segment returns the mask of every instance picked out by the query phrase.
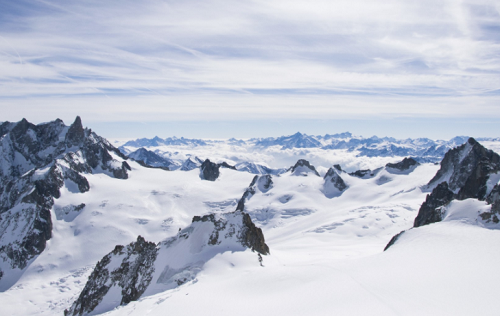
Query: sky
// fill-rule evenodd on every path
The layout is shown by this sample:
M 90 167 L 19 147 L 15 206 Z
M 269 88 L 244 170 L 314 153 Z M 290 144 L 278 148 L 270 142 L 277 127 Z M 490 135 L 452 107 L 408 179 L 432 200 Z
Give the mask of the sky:
M 298 131 L 309 134 L 330 134 L 347 131 L 364 136 L 424 137 L 447 139 L 457 135 L 499 137 L 500 133 L 500 1 L 423 0 L 419 1 L 395 0 L 374 1 L 370 0 L 287 1 L 281 0 L 233 1 L 203 0 L 164 1 L 156 0 L 132 1 L 0 0 L 0 121 L 18 121 L 24 117 L 35 124 L 60 118 L 68 124 L 79 114 L 85 124 L 106 137 L 119 138 L 183 136 L 204 138 L 257 137 L 287 135 Z

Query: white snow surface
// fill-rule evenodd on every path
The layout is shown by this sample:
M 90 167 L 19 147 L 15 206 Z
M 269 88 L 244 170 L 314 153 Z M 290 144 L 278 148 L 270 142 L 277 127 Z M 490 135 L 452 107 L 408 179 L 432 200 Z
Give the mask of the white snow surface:
M 406 175 L 393 173 L 384 168 L 372 178 L 362 179 L 339 173 L 349 188 L 339 196 L 328 199 L 322 191 L 324 179 L 311 173 L 297 177 L 287 173 L 272 177 L 273 187 L 264 190 L 259 185 L 256 192 L 244 205 L 256 225 L 262 229 L 271 254 L 263 257 L 263 267 L 259 264 L 257 253 L 229 244 L 229 251 L 217 254 L 205 263 L 195 267 L 191 281 L 177 287 L 151 288 L 137 301 L 110 311 L 105 315 L 436 315 L 498 315 L 497 293 L 500 275 L 495 272 L 500 262 L 500 229 L 481 223 L 478 214 L 486 209 L 484 202 L 469 200 L 451 203 L 445 211 L 445 221 L 406 231 L 388 251 L 382 251 L 393 235 L 411 227 L 426 194 L 421 189 L 436 173 L 439 166 L 432 164 L 422 164 Z M 14 286 L 0 294 L 1 315 L 60 315 L 76 300 L 95 264 L 118 244 L 127 245 L 141 235 L 148 241 L 158 242 L 178 234 L 178 230 L 189 225 L 194 215 L 232 212 L 254 175 L 222 168 L 220 177 L 215 182 L 200 180 L 198 169 L 187 171 L 169 171 L 145 168 L 134 162 L 129 162 L 132 169 L 127 180 L 115 179 L 103 173 L 85 175 L 90 183 L 90 191 L 76 194 L 64 186 L 52 210 L 53 236 L 48 242 L 46 250 L 34 260 Z M 162 272 L 166 266 L 183 267 L 187 254 L 157 260 L 157 273 Z M 372 169 L 387 163 L 364 157 Z M 85 207 L 76 214 L 73 207 L 85 202 Z M 95 312 L 107 310 L 105 305 Z M 201 250 L 189 248 L 191 253 Z

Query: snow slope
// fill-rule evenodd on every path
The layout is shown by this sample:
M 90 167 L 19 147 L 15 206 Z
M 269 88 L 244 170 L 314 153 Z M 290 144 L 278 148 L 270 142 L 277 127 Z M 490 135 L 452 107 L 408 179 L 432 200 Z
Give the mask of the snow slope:
M 331 204 L 314 189 L 321 186 L 321 178 L 313 176 L 299 177 L 288 175 L 273 179 L 272 188 L 265 192 L 257 189 L 244 208 L 257 219 L 256 210 L 265 206 L 278 220 L 260 221 L 273 255 L 264 258 L 264 268 L 257 265 L 254 255 L 250 252 L 226 253 L 217 256 L 208 263 L 195 282 L 175 289 L 144 298 L 110 312 L 105 315 L 163 315 L 167 312 L 185 315 L 215 314 L 230 315 L 348 315 L 498 315 L 496 296 L 500 277 L 495 273 L 500 257 L 497 250 L 500 239 L 498 225 L 486 230 L 478 220 L 477 212 L 485 208 L 484 203 L 476 200 L 453 201 L 443 222 L 428 225 L 407 231 L 387 252 L 381 252 L 391 234 L 402 228 L 409 228 L 423 196 L 418 186 L 426 183 L 437 170 L 434 165 L 424 165 L 407 175 L 393 175 L 391 181 L 379 186 L 376 179 L 343 178 L 352 186 Z M 290 215 L 280 207 L 282 194 L 295 192 L 294 196 L 285 203 L 297 210 L 305 203 L 315 212 Z

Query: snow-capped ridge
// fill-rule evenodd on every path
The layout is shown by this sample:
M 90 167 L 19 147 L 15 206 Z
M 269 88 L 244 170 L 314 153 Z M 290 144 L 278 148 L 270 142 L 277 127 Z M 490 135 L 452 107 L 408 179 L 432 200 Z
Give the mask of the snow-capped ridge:
M 261 229 L 256 227 L 246 213 L 238 211 L 221 214 L 211 214 L 193 217 L 191 225 L 179 231 L 178 235 L 162 241 L 156 244 L 146 241 L 140 236 L 126 247 L 118 245 L 114 250 L 105 256 L 99 261 L 78 298 L 69 309 L 65 310 L 65 315 L 85 315 L 96 312 L 101 313 L 138 299 L 142 296 L 146 296 L 177 287 L 194 279 L 205 263 L 216 255 L 228 251 L 243 251 L 248 248 L 258 253 L 259 261 L 263 259 L 259 256 L 270 254 L 269 248 L 265 242 Z
M 310 173 L 311 173 L 317 176 L 320 176 L 314 166 L 310 164 L 307 160 L 303 159 L 299 159 L 294 166 L 290 167 L 289 171 L 290 171 L 292 175 L 299 176 L 306 176 Z

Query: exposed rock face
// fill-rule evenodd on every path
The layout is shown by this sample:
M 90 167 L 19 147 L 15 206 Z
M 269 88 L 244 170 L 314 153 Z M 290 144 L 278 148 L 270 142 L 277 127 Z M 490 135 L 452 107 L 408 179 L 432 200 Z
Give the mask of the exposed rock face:
M 327 198 L 332 198 L 338 196 L 344 191 L 348 188 L 348 187 L 340 175 L 341 171 L 335 166 L 330 168 L 324 177 L 323 192 Z
M 121 305 L 137 300 L 144 292 L 149 285 L 152 279 L 154 271 L 154 263 L 156 259 L 158 249 L 155 243 L 145 241 L 143 237 L 138 236 L 137 241 L 131 243 L 125 247 L 120 245 L 116 246 L 114 250 L 105 256 L 99 261 L 78 298 L 69 309 L 65 311 L 65 315 L 82 315 L 90 313 L 101 303 L 112 287 L 118 288 L 121 294 Z
M 200 178 L 203 180 L 214 181 L 219 177 L 220 173 L 219 168 L 221 167 L 217 164 L 212 162 L 208 159 L 206 159 L 200 167 Z
M 248 214 L 240 211 L 235 211 L 234 213 L 230 213 L 232 217 L 238 219 L 237 223 L 241 220 L 239 227 L 239 230 L 236 234 L 236 231 L 231 229 L 228 231 L 235 231 L 237 240 L 243 245 L 263 255 L 269 255 L 269 248 L 265 242 L 264 236 L 261 229 L 255 226 Z M 216 218 L 215 214 L 211 214 L 200 217 L 196 215 L 193 219 L 193 223 L 198 222 L 210 222 L 214 224 L 214 228 L 208 242 L 211 245 L 217 245 L 221 243 L 222 236 L 221 231 L 227 230 L 228 220 L 229 213 L 222 217 Z
M 498 184 L 500 168 L 500 156 L 494 152 L 485 148 L 471 137 L 466 143 L 447 152 L 442 160 L 440 169 L 429 183 L 426 188 L 433 188 L 432 192 L 426 197 L 426 201 L 420 207 L 419 212 L 414 222 L 414 227 L 418 227 L 429 224 L 442 221 L 444 208 L 453 200 L 463 200 L 471 198 L 480 200 L 484 200 L 491 205 L 491 211 L 479 214 L 479 217 L 486 222 L 492 222 L 496 223 L 500 222 L 498 215 L 500 211 L 500 188 Z M 393 238 L 386 248 L 390 247 L 397 239 Z
M 500 156 L 494 152 L 485 148 L 471 137 L 466 143 L 447 152 L 441 163 L 441 168 L 429 183 L 427 187 L 432 187 L 439 181 L 441 181 L 427 197 L 420 209 L 414 225 L 416 227 L 442 220 L 441 215 L 440 207 L 447 205 L 452 199 L 463 200 L 469 198 L 475 198 L 481 200 L 487 199 L 488 195 L 494 194 L 492 189 L 489 193 L 487 183 L 491 175 L 498 173 L 500 170 Z
M 455 193 L 457 199 L 476 198 L 484 201 L 488 193 L 486 183 L 490 175 L 500 171 L 500 156 L 494 152 L 485 148 L 471 137 L 466 143 L 447 152 L 441 163 L 441 167 L 433 179 L 428 183 L 429 188 L 444 181 L 448 183 L 449 189 Z
M 194 279 L 205 263 L 216 255 L 228 251 L 242 251 L 249 248 L 261 255 L 266 255 L 270 253 L 261 230 L 254 225 L 248 214 L 239 211 L 229 213 L 195 216 L 190 225 L 182 230 L 174 237 L 169 238 L 157 244 L 146 242 L 140 235 L 136 242 L 132 243 L 126 247 L 118 246 L 97 264 L 80 296 L 65 313 L 65 315 L 84 315 L 90 313 L 103 313 L 119 305 L 126 304 L 143 296 L 152 295 L 156 293 L 177 287 Z M 121 301 L 116 301 L 116 293 L 120 293 Z
M 389 168 L 396 169 L 402 172 L 405 171 L 409 170 L 412 168 L 413 168 L 420 164 L 414 159 L 410 157 L 411 158 L 405 158 L 401 161 L 397 163 L 390 163 L 386 164 L 386 167 Z
M 414 222 L 414 227 L 417 227 L 441 221 L 442 219 L 442 215 L 440 207 L 446 205 L 453 200 L 454 196 L 453 192 L 449 188 L 447 182 L 442 182 L 435 188 L 430 195 L 427 195 L 426 200 L 422 205 L 416 218 Z
M 385 252 L 388 249 L 397 242 L 397 241 L 405 232 L 406 231 L 401 231 L 401 232 L 393 236 L 389 242 L 384 249 Z
M 247 247 L 263 255 L 267 255 L 270 254 L 269 246 L 265 243 L 265 239 L 261 229 L 255 226 L 250 217 L 248 213 L 243 213 L 243 228 L 239 236 L 239 240 Z
M 124 161 L 118 161 L 112 157 L 112 152 L 121 159 L 125 158 L 120 152 L 106 141 L 88 129 L 83 128 L 81 120 L 78 116 L 74 123 L 68 127 L 59 119 L 48 123 L 33 125 L 24 119 L 17 123 L 3 123 L 0 128 L 0 162 L 0 219 L 0 273 L 18 274 L 38 255 L 45 249 L 46 243 L 51 237 L 52 225 L 50 213 L 55 199 L 60 197 L 60 190 L 64 185 L 71 191 L 83 193 L 89 191 L 90 184 L 84 175 L 95 172 L 104 172 L 116 178 L 127 179 L 130 166 Z M 5 288 L 0 277 L 0 285 Z
M 320 176 L 318 172 L 316 171 L 315 167 L 310 164 L 307 160 L 303 159 L 299 159 L 296 164 L 292 167 L 290 168 L 291 174 L 296 175 L 307 176 L 307 174 L 312 173 L 318 176 Z

